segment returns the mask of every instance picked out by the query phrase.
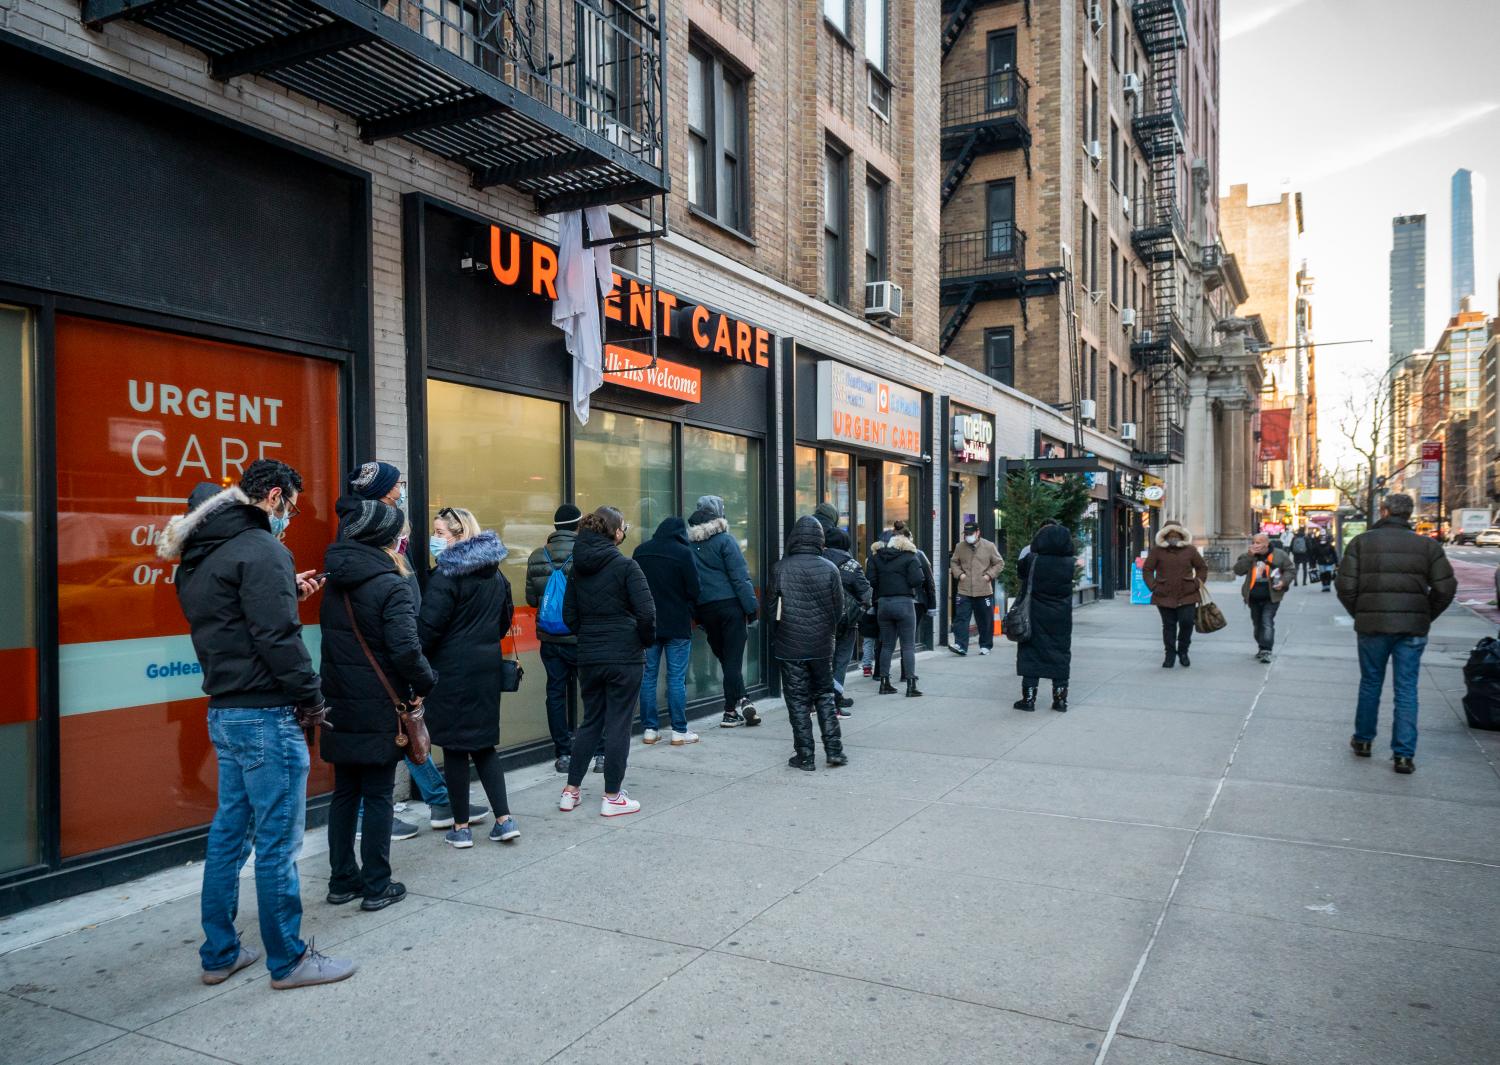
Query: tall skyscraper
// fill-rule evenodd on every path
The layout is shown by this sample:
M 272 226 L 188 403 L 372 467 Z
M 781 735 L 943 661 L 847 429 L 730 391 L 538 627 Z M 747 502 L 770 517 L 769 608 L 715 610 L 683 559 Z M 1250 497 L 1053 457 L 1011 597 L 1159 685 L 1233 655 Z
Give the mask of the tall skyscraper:
M 1454 174 L 1451 181 L 1451 314 L 1459 314 L 1463 296 L 1480 294 L 1480 284 L 1485 285 L 1487 293 L 1490 280 L 1485 275 L 1483 259 L 1485 182 L 1483 176 L 1461 167 Z
M 1391 363 L 1424 347 L 1425 325 L 1426 215 L 1395 216 L 1392 223 L 1393 236 L 1389 264 L 1389 290 L 1390 324 L 1389 352 Z

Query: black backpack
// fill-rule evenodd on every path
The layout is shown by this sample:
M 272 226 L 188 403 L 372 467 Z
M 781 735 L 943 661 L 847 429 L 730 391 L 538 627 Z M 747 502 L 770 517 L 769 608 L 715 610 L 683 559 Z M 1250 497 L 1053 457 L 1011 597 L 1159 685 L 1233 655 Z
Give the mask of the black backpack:
M 849 574 L 863 574 L 857 561 L 850 557 L 839 567 L 844 606 L 839 625 L 841 631 L 858 624 L 864 610 L 864 603 L 851 592 Z
M 1500 731 L 1500 640 L 1488 637 L 1479 641 L 1473 650 L 1463 670 L 1466 686 L 1463 704 L 1469 726 L 1475 729 Z

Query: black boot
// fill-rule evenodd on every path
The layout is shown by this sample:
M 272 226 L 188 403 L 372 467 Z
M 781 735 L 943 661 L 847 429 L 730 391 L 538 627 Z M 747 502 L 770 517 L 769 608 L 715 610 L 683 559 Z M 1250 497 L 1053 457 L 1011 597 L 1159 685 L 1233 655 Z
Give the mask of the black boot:
M 907 681 L 905 697 L 920 697 L 924 694 L 916 688 L 916 683 L 918 678 L 912 675 Z
M 1038 690 L 1036 686 L 1027 686 L 1023 685 L 1022 698 L 1014 703 L 1013 707 L 1017 709 L 1030 712 L 1035 710 L 1036 695 Z
M 1172 649 L 1166 650 L 1164 659 L 1162 665 L 1163 668 L 1173 668 L 1176 662 L 1176 654 Z
M 798 705 L 788 705 L 788 712 L 793 734 L 795 754 L 788 762 L 788 766 L 810 772 L 815 770 L 815 759 L 814 734 L 809 709 L 805 703 Z
M 878 689 L 878 694 L 883 695 L 896 693 L 897 689 L 890 683 L 890 679 L 888 675 L 880 676 L 880 685 Z
M 1178 651 L 1177 658 L 1183 668 L 1189 668 L 1191 664 L 1187 647 L 1185 646 Z
M 1054 711 L 1065 712 L 1068 710 L 1067 698 L 1068 690 L 1067 686 L 1060 686 L 1054 685 L 1052 691 L 1053 698 L 1051 707 Z
M 825 756 L 825 762 L 828 767 L 837 767 L 846 765 L 848 760 L 843 751 L 840 727 L 832 692 L 820 697 L 816 705 L 817 718 Z

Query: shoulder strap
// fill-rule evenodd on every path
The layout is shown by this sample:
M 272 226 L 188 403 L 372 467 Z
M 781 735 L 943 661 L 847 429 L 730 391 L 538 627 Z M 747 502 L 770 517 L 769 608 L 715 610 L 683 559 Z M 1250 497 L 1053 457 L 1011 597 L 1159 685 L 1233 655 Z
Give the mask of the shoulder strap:
M 404 704 L 396 693 L 369 647 L 358 625 L 349 594 L 346 590 L 342 596 L 353 632 L 367 660 L 374 671 L 376 676 L 392 701 L 399 710 Z

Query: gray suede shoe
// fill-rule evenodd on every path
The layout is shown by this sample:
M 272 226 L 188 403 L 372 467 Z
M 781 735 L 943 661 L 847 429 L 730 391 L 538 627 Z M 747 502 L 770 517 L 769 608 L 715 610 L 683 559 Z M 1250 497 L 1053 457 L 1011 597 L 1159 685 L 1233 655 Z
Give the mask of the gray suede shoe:
M 202 982 L 207 985 L 216 985 L 224 982 L 237 972 L 253 964 L 261 958 L 260 952 L 249 945 L 241 944 L 239 953 L 234 962 L 226 968 L 211 970 L 204 970 L 201 975 Z
M 297 965 L 284 977 L 271 979 L 271 986 L 275 989 L 290 989 L 339 982 L 353 975 L 357 968 L 357 963 L 351 959 L 339 959 L 328 957 L 316 951 L 314 943 L 309 941 L 307 949 Z

